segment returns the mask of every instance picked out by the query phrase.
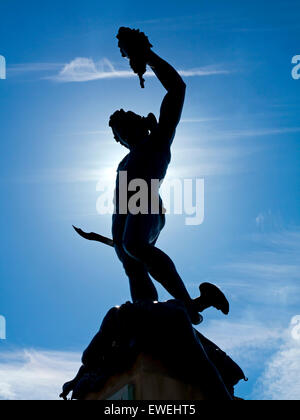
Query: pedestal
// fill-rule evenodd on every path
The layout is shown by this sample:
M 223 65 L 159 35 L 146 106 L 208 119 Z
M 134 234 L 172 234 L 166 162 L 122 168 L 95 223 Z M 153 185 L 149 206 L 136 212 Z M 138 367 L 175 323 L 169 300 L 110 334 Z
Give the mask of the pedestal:
M 155 400 L 160 401 L 169 400 L 175 401 L 186 400 L 184 401 L 206 400 L 200 388 L 200 387 L 183 382 L 171 376 L 160 362 L 152 359 L 152 357 L 145 354 L 140 354 L 131 370 L 112 377 L 108 380 L 104 388 L 99 392 L 89 393 L 84 400 L 122 400 L 145 401 Z

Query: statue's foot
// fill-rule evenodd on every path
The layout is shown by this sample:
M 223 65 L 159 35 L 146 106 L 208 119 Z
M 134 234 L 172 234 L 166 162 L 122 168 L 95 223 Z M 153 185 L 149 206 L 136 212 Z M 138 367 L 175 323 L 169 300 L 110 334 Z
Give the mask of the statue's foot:
M 200 298 L 195 299 L 194 302 L 195 306 L 198 310 L 200 312 L 210 307 L 213 307 L 222 312 L 223 314 L 228 315 L 230 310 L 230 306 L 228 300 L 219 288 L 212 284 L 208 283 L 202 283 L 199 288 L 201 294 Z

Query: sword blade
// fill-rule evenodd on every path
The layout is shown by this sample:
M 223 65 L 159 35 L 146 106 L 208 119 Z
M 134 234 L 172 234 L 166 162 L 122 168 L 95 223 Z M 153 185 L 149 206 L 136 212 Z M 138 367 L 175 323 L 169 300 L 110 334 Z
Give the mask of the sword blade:
M 79 235 L 83 238 L 87 240 L 94 241 L 102 243 L 111 247 L 114 247 L 114 243 L 112 239 L 106 237 L 93 232 L 89 233 L 84 232 L 83 230 L 74 226 L 73 227 L 74 229 L 77 233 Z

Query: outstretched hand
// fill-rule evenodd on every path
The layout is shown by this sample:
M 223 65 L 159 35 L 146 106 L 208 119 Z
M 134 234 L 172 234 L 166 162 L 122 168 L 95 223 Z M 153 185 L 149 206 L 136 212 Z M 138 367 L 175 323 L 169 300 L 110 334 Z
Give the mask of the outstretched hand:
M 144 33 L 134 29 L 124 27 L 120 27 L 117 37 L 118 41 L 119 39 L 118 45 L 120 49 L 122 56 L 129 58 L 131 67 L 134 72 L 139 75 L 141 86 L 143 89 L 145 80 L 144 80 L 143 76 L 146 72 L 147 60 L 148 55 L 152 47 L 152 45 L 149 41 L 147 36 Z

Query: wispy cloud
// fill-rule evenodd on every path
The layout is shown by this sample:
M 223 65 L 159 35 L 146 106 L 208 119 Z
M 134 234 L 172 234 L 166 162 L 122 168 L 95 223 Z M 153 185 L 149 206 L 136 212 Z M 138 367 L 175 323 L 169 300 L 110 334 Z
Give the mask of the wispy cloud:
M 220 75 L 226 75 L 232 73 L 232 71 L 220 68 L 220 66 L 205 66 L 201 68 L 196 68 L 188 70 L 179 70 L 179 74 L 183 76 L 184 77 L 205 76 Z
M 267 363 L 264 372 L 258 382 L 258 389 L 255 394 L 260 396 L 261 399 L 270 400 L 300 400 L 300 341 L 293 338 L 291 333 L 292 325 L 285 333 L 285 338 L 283 343 L 279 349 Z
M 274 348 L 279 346 L 282 335 L 282 329 L 278 326 L 264 324 L 246 315 L 244 318 L 238 321 L 231 321 L 213 320 L 209 322 L 207 326 L 201 327 L 201 331 L 212 340 L 232 357 L 236 359 L 245 366 L 251 368 L 252 360 L 250 360 L 250 354 L 254 354 L 257 359 L 260 353 L 265 350 Z
M 79 57 L 64 66 L 57 75 L 49 77 L 49 79 L 59 82 L 85 82 L 104 79 L 127 78 L 137 77 L 131 70 L 117 70 L 113 64 L 106 58 L 103 59 L 96 63 L 93 59 L 87 58 Z M 179 72 L 183 77 L 207 76 L 225 74 L 229 74 L 230 70 L 223 69 L 218 66 L 206 66 L 204 67 L 185 70 L 180 70 Z M 148 71 L 145 76 L 148 77 L 154 77 L 154 73 L 152 71 Z
M 257 22 L 253 26 L 253 20 L 244 16 L 244 14 L 238 14 L 232 17 L 232 14 L 226 15 L 223 13 L 219 16 L 215 12 L 213 16 L 200 14 L 180 16 L 163 17 L 133 22 L 134 25 L 159 26 L 160 30 L 171 31 L 171 30 L 176 31 L 188 29 L 193 30 L 217 31 L 226 32 L 243 32 L 247 33 L 258 32 L 269 32 L 291 30 L 299 30 L 299 24 L 297 20 L 296 15 L 292 17 L 281 8 L 278 12 L 277 16 L 274 12 L 272 15 L 272 19 L 265 18 L 263 23 Z
M 229 137 L 229 138 L 244 137 L 258 137 L 274 135 L 276 135 L 298 133 L 300 132 L 300 127 L 282 127 L 278 128 L 257 128 L 247 130 L 225 131 L 223 135 L 224 138 Z
M 219 129 L 212 128 L 208 130 L 202 134 L 203 140 L 211 141 L 216 140 L 230 140 L 237 141 L 240 139 L 253 138 L 258 139 L 262 137 L 275 136 L 280 136 L 300 133 L 300 127 L 295 126 L 293 127 L 254 127 L 250 129 L 243 129 L 229 130 L 225 128 Z M 189 123 L 200 124 L 208 122 L 212 122 L 225 121 L 227 118 L 215 118 L 205 118 L 183 119 L 181 123 Z
M 75 376 L 80 365 L 80 355 L 76 353 L 47 351 L 24 350 L 10 353 L 0 353 L 0 399 L 11 400 L 57 400 L 63 384 Z
M 104 130 L 98 130 L 84 131 L 71 133 L 71 135 L 78 136 L 92 136 L 107 135 L 111 135 L 111 130 L 106 130 L 102 129 Z
M 7 70 L 8 74 L 20 74 L 36 72 L 37 73 L 54 71 L 58 71 L 65 64 L 61 63 L 20 63 L 22 64 L 17 64 L 10 66 L 9 66 Z
M 296 305 L 300 303 L 300 232 L 298 228 L 287 230 L 282 230 L 278 232 L 261 233 L 251 237 L 252 245 L 255 245 L 256 251 L 243 256 L 221 268 L 224 276 L 225 272 L 231 278 L 232 284 L 232 293 L 237 294 L 235 298 L 250 301 L 254 304 L 261 304 L 275 306 Z M 236 283 L 233 279 L 239 279 Z M 225 279 L 224 284 L 228 284 Z
M 218 117 L 205 117 L 203 118 L 183 118 L 181 121 L 181 123 L 189 124 L 193 124 L 211 122 L 224 121 L 225 119 L 226 118 Z
M 127 78 L 132 78 L 137 76 L 128 68 L 127 70 L 116 68 L 109 59 L 104 58 L 96 62 L 92 58 L 78 57 L 68 63 L 22 63 L 9 66 L 7 70 L 8 75 L 13 76 L 29 75 L 30 73 L 40 74 L 43 79 L 51 80 L 59 82 L 85 82 L 104 79 Z M 214 66 L 212 65 L 194 68 L 193 69 L 181 70 L 178 72 L 184 77 L 197 77 L 219 75 L 225 75 L 231 73 L 232 71 L 222 68 L 219 64 Z M 145 75 L 147 77 L 155 77 L 154 73 L 149 69 Z M 41 75 L 45 73 L 49 73 L 43 76 Z
M 252 369 L 261 369 L 261 375 L 254 385 L 251 398 L 255 399 L 274 400 L 300 400 L 300 343 L 299 339 L 294 339 L 292 335 L 292 328 L 296 327 L 294 323 L 287 329 L 279 325 L 270 326 L 265 323 L 256 321 L 248 317 L 237 322 L 217 321 L 212 321 L 205 327 L 200 330 L 206 335 L 215 342 L 232 357 L 238 362 L 245 371 L 246 376 L 251 376 Z
M 207 326 L 201 328 L 201 332 L 207 336 L 217 344 L 232 357 L 242 368 L 251 381 L 253 380 L 252 371 L 260 371 L 259 379 L 254 382 L 249 398 L 260 400 L 299 400 L 300 396 L 300 342 L 299 338 L 293 338 L 292 329 L 295 328 L 295 323 L 291 324 L 289 328 L 283 327 L 274 320 L 273 324 L 255 320 L 250 314 L 242 319 L 234 322 L 226 321 L 210 321 Z M 299 323 L 297 329 L 299 332 Z

